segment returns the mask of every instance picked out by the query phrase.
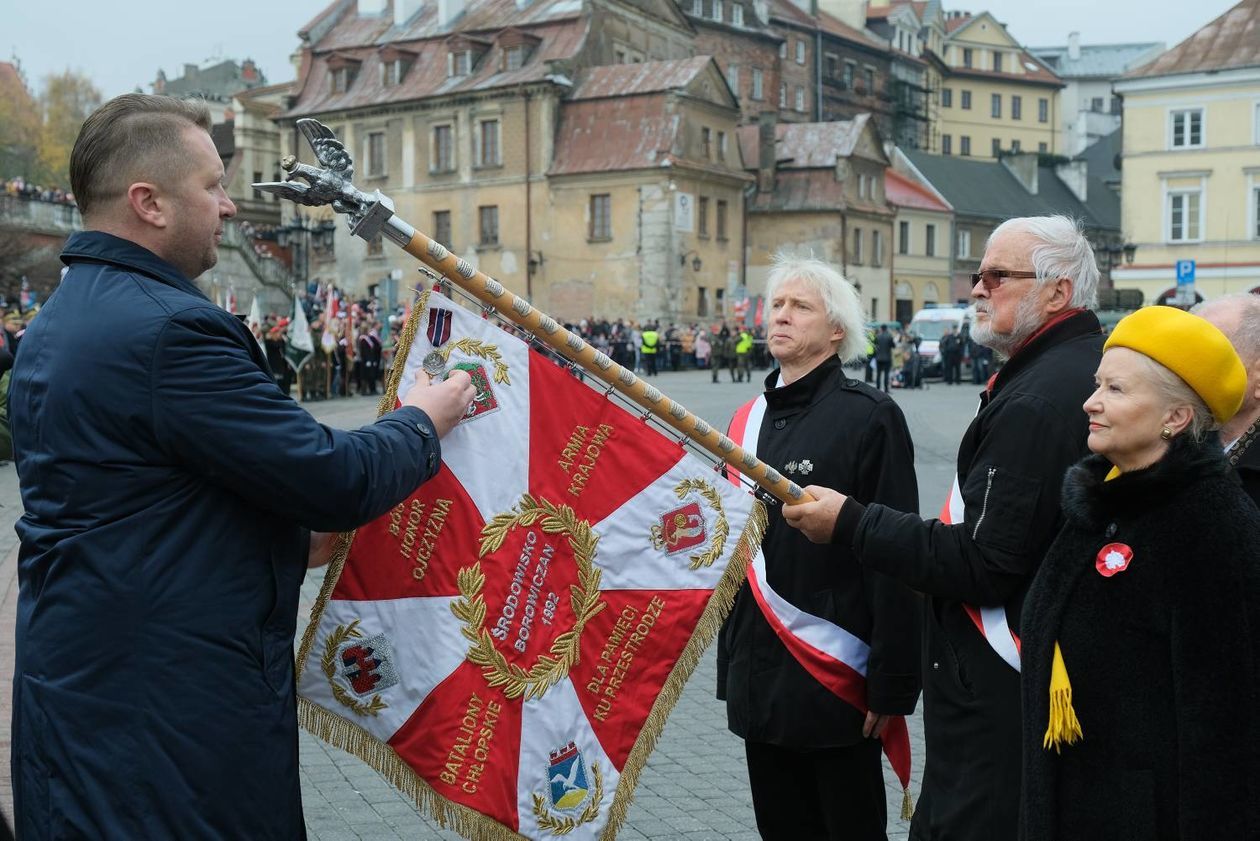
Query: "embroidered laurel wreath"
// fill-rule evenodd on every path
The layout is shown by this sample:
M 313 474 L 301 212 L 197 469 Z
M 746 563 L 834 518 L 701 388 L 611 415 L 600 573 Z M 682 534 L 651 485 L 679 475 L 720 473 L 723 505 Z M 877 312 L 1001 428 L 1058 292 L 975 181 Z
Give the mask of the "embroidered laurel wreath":
M 494 367 L 493 381 L 498 384 L 510 385 L 509 372 L 507 364 L 503 362 L 500 353 L 495 345 L 481 342 L 475 339 L 466 337 L 437 349 L 444 361 L 448 361 L 452 350 L 459 350 L 465 354 L 490 361 Z
M 713 537 L 708 550 L 704 553 L 690 556 L 692 570 L 710 566 L 720 557 L 729 534 L 729 527 L 720 496 L 715 488 L 708 482 L 698 479 L 684 479 L 674 490 L 677 497 L 682 501 L 691 490 L 699 493 L 718 515 L 713 531 Z
M 594 783 L 590 799 L 585 808 L 577 817 L 559 817 L 547 809 L 544 798 L 536 793 L 532 794 L 533 812 L 538 821 L 539 828 L 555 835 L 565 835 L 571 832 L 578 826 L 589 822 L 598 817 L 600 803 L 603 795 L 602 778 L 598 763 L 592 763 L 591 767 Z
M 502 687 L 508 699 L 541 697 L 549 688 L 564 679 L 577 661 L 581 634 L 586 624 L 607 605 L 600 600 L 601 571 L 592 564 L 598 540 L 589 523 L 578 518 L 571 508 L 525 494 L 516 507 L 493 518 L 483 529 L 479 554 L 481 558 L 499 549 L 512 529 L 539 524 L 544 533 L 566 536 L 572 548 L 578 572 L 578 583 L 571 586 L 571 604 L 575 620 L 572 629 L 561 634 L 553 641 L 549 655 L 540 655 L 534 665 L 527 670 L 516 664 L 509 664 L 494 644 L 491 634 L 485 628 L 486 607 L 482 592 L 486 580 L 478 561 L 460 570 L 457 581 L 461 597 L 452 604 L 451 611 L 463 624 L 462 635 L 472 643 L 467 656 L 469 661 L 480 667 L 489 687 Z
M 367 704 L 356 700 L 334 679 L 336 674 L 336 657 L 338 648 L 349 639 L 362 637 L 362 633 L 358 630 L 359 620 L 355 619 L 347 626 L 339 625 L 328 637 L 321 663 L 322 669 L 328 680 L 334 699 L 359 715 L 368 715 L 375 716 L 388 706 L 381 698 L 380 694 L 375 694 Z

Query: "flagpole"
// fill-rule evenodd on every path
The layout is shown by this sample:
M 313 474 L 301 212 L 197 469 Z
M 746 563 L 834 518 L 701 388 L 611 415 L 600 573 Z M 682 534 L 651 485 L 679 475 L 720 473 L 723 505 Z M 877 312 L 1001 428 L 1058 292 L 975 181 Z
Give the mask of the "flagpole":
M 506 290 L 500 282 L 483 273 L 395 215 L 392 202 L 378 191 L 363 193 L 352 185 L 353 165 L 349 154 L 331 130 L 316 120 L 302 119 L 297 122 L 324 169 L 300 163 L 290 154 L 280 163 L 286 174 L 286 182 L 254 184 L 255 188 L 310 206 L 332 204 L 338 212 L 349 214 L 352 233 L 368 240 L 380 234 L 460 288 L 617 391 L 786 504 L 799 504 L 813 500 L 803 489 L 741 447 L 724 434 L 592 346 L 522 298 Z

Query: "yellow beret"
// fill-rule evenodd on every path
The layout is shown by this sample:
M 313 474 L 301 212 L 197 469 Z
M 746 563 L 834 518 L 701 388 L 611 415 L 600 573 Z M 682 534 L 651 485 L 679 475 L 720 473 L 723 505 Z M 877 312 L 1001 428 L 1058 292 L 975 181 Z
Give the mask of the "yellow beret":
M 1151 306 L 1136 311 L 1119 321 L 1104 345 L 1104 351 L 1113 347 L 1126 347 L 1145 355 L 1177 374 L 1204 402 L 1219 423 L 1225 423 L 1233 417 L 1241 406 L 1245 395 L 1247 379 L 1245 368 L 1228 338 L 1215 326 L 1203 318 L 1173 307 Z

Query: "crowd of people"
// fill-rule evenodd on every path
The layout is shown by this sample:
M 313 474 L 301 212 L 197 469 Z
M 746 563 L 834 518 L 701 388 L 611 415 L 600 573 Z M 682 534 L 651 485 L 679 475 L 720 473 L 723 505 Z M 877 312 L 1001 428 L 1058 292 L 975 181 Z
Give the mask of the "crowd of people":
M 714 372 L 713 382 L 718 382 L 717 374 L 720 369 L 729 368 L 732 381 L 749 380 L 751 369 L 768 367 L 772 361 L 766 349 L 766 329 L 760 325 L 751 327 L 721 319 L 706 325 L 695 323 L 679 325 L 674 322 L 663 328 L 659 320 L 640 322 L 618 318 L 614 321 L 589 317 L 564 325 L 624 367 L 651 376 L 663 371 L 710 370 Z
M 900 406 L 887 393 L 897 342 L 885 328 L 869 344 L 856 289 L 830 264 L 783 258 L 768 278 L 766 348 L 776 367 L 730 425 L 729 435 L 809 495 L 774 512 L 717 642 L 718 687 L 732 732 L 744 740 L 757 828 L 766 839 L 886 839 L 881 747 L 908 785 L 906 716 L 921 703 L 927 753 L 910 837 L 924 841 L 1258 838 L 1260 830 L 1260 478 L 1260 297 L 1221 298 L 1194 314 L 1163 306 L 1137 310 L 1105 337 L 1093 310 L 1099 274 L 1089 242 L 1072 219 L 1043 217 L 1007 220 L 990 237 L 970 291 L 976 315 L 968 339 L 1002 357 L 957 448 L 956 477 L 938 518 L 920 516 L 912 437 Z M 85 224 L 62 251 L 69 270 L 56 299 L 21 334 L 7 395 L 21 495 L 11 764 L 18 837 L 303 838 L 293 654 L 299 586 L 307 568 L 329 562 L 334 534 L 379 518 L 440 471 L 440 439 L 463 418 L 476 391 L 462 370 L 433 385 L 422 372 L 394 410 L 354 432 L 326 428 L 276 388 L 264 348 L 289 327 L 276 317 L 253 334 L 191 283 L 217 261 L 214 234 L 233 214 L 204 104 L 130 93 L 109 101 L 85 122 L 70 159 L 71 180 Z M 754 353 L 751 331 L 586 321 L 575 326 L 596 347 L 648 374 L 671 368 Z M 399 317 L 328 291 L 310 307 L 312 340 L 347 389 L 375 390 L 380 366 L 351 378 L 351 361 L 373 357 L 360 346 Z M 843 369 L 874 356 L 878 389 Z
M 6 179 L 3 183 L 3 189 L 0 194 L 14 198 L 66 205 L 74 205 L 74 194 L 58 187 L 47 187 L 29 182 L 24 178 L 20 176 L 12 179 Z

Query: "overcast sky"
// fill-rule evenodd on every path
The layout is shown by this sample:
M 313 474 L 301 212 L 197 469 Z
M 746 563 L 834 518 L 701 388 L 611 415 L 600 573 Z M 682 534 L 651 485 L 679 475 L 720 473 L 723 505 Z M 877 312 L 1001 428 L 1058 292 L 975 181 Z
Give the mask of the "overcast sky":
M 184 63 L 204 64 L 213 60 L 254 58 L 270 83 L 290 80 L 294 74 L 289 58 L 298 45 L 296 31 L 326 6 L 330 0 L 220 0 L 182 5 L 169 0 L 130 0 L 112 4 L 97 0 L 0 0 L 0 59 L 18 58 L 32 87 L 38 92 L 43 76 L 69 68 L 87 73 L 107 97 L 140 88 L 147 92 L 160 67 L 170 79 L 181 75 Z M 1082 44 L 1162 41 L 1171 47 L 1235 4 L 1235 0 L 1156 0 L 989 0 L 972 4 L 946 1 L 945 9 L 988 10 L 1009 27 L 1014 37 L 1029 47 L 1064 44 L 1070 31 L 1080 31 Z

